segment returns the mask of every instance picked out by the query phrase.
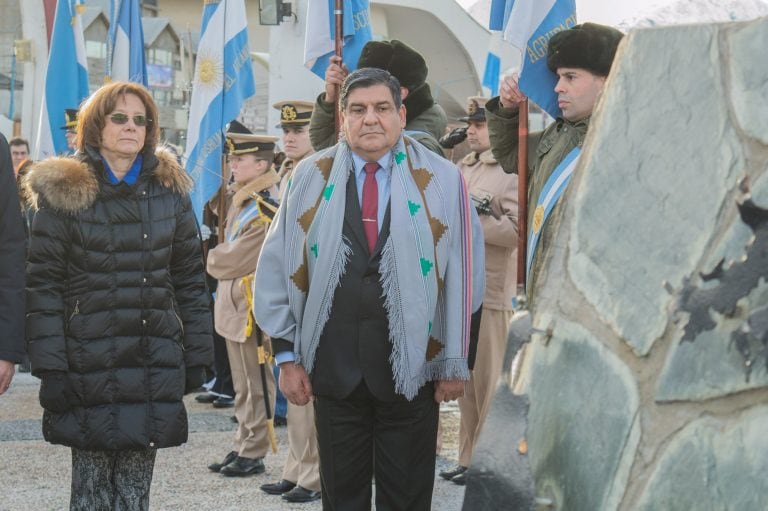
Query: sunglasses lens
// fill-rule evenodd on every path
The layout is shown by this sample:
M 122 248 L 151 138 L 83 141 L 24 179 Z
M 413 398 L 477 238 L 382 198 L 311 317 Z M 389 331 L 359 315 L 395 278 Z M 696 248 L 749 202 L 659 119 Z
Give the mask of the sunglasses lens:
M 127 123 L 129 118 L 128 116 L 124 114 L 117 113 L 110 116 L 111 119 L 114 124 L 122 125 Z
M 127 123 L 129 119 L 128 115 L 120 113 L 115 113 L 110 116 L 110 118 L 114 124 L 123 125 Z M 148 120 L 146 116 L 142 115 L 133 116 L 133 121 L 136 126 L 143 127 L 148 124 Z

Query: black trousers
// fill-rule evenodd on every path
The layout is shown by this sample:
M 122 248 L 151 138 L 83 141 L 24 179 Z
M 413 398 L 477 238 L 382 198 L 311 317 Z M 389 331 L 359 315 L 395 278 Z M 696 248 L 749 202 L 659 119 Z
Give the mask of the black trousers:
M 361 383 L 349 396 L 343 399 L 315 396 L 314 405 L 319 448 L 323 509 L 335 511 L 361 511 L 370 509 L 372 492 L 371 479 L 376 478 L 376 511 L 430 511 L 434 483 L 436 442 L 439 408 L 433 397 L 433 384 L 425 385 L 413 401 L 381 401 L 371 394 L 365 383 Z

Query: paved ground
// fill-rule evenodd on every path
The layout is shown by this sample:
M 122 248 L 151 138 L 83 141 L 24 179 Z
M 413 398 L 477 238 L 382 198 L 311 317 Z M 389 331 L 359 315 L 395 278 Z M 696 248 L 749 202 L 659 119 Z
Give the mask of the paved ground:
M 268 455 L 266 473 L 248 478 L 227 478 L 207 471 L 207 464 L 218 460 L 230 450 L 235 425 L 230 420 L 231 410 L 217 410 L 207 405 L 200 405 L 189 395 L 186 399 L 190 418 L 190 437 L 188 443 L 180 447 L 160 450 L 157 458 L 150 501 L 152 510 L 220 511 L 258 510 L 262 511 L 293 510 L 319 511 L 322 507 L 318 502 L 306 504 L 289 504 L 276 497 L 266 495 L 258 489 L 259 484 L 279 480 L 287 449 L 286 428 L 277 428 L 278 453 Z M 37 400 L 39 381 L 28 374 L 17 374 L 8 392 L 0 397 L 0 511 L 39 511 L 68 509 L 71 469 L 70 449 L 49 444 L 42 439 L 40 423 L 42 412 Z M 443 429 L 443 451 L 436 459 L 437 471 L 454 465 L 457 453 L 458 409 L 455 402 L 441 409 Z M 463 488 L 436 477 L 432 510 L 440 511 L 458 511 L 462 508 Z

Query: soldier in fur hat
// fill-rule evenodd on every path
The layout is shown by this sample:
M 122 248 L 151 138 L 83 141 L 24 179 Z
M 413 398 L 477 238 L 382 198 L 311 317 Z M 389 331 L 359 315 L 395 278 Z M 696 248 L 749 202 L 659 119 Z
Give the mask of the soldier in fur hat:
M 445 112 L 434 100 L 429 86 L 426 82 L 428 70 L 424 57 L 409 46 L 398 40 L 389 41 L 369 41 L 363 48 L 357 64 L 357 68 L 372 67 L 389 71 L 400 83 L 403 102 L 406 108 L 406 119 L 405 134 L 417 140 L 437 154 L 444 156 L 438 140 L 443 134 L 447 125 L 447 118 Z M 337 91 L 349 72 L 339 57 L 333 56 L 325 75 L 325 92 L 318 96 L 312 116 L 310 127 L 310 136 L 314 150 L 319 150 L 335 145 L 334 120 L 335 116 L 334 107 Z
M 558 95 L 558 103 L 562 113 L 544 132 L 532 133 L 529 137 L 528 165 L 530 170 L 529 178 L 528 231 L 536 233 L 542 232 L 543 221 L 542 208 L 538 203 L 546 183 L 569 153 L 583 144 L 594 108 L 603 90 L 618 46 L 623 34 L 612 27 L 591 23 L 585 23 L 557 33 L 549 40 L 547 62 L 550 70 L 559 77 L 554 90 Z M 526 98 L 519 89 L 517 75 L 510 75 L 502 81 L 499 96 L 492 99 L 485 105 L 492 151 L 497 160 L 507 173 L 517 173 L 518 131 L 518 104 Z M 538 260 L 534 258 L 529 274 L 527 289 L 532 289 Z M 546 246 L 547 240 L 543 237 L 539 242 Z
M 224 228 L 225 239 L 208 253 L 207 272 L 218 281 L 214 312 L 214 324 L 217 332 L 225 338 L 235 392 L 235 413 L 238 423 L 233 450 L 226 455 L 220 463 L 212 463 L 208 468 L 229 477 L 242 477 L 265 472 L 263 460 L 269 447 L 269 427 L 265 401 L 275 403 L 275 383 L 271 365 L 260 369 L 258 344 L 260 332 L 250 316 L 253 303 L 252 288 L 252 276 L 268 228 L 277 209 L 276 201 L 278 177 L 272 168 L 276 137 L 255 135 L 238 121 L 231 121 L 226 134 L 226 145 L 233 181 L 229 191 L 232 197 Z

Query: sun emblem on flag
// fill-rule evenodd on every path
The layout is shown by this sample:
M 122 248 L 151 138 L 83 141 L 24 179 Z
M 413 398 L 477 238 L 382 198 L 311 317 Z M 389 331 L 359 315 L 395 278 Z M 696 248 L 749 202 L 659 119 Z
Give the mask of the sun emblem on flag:
M 219 56 L 206 52 L 202 52 L 198 56 L 198 61 L 196 71 L 196 83 L 204 87 L 218 88 L 222 85 L 223 71 L 223 65 Z
M 543 226 L 544 214 L 544 208 L 542 205 L 538 205 L 534 212 L 533 225 L 532 224 L 534 234 L 538 234 Z

